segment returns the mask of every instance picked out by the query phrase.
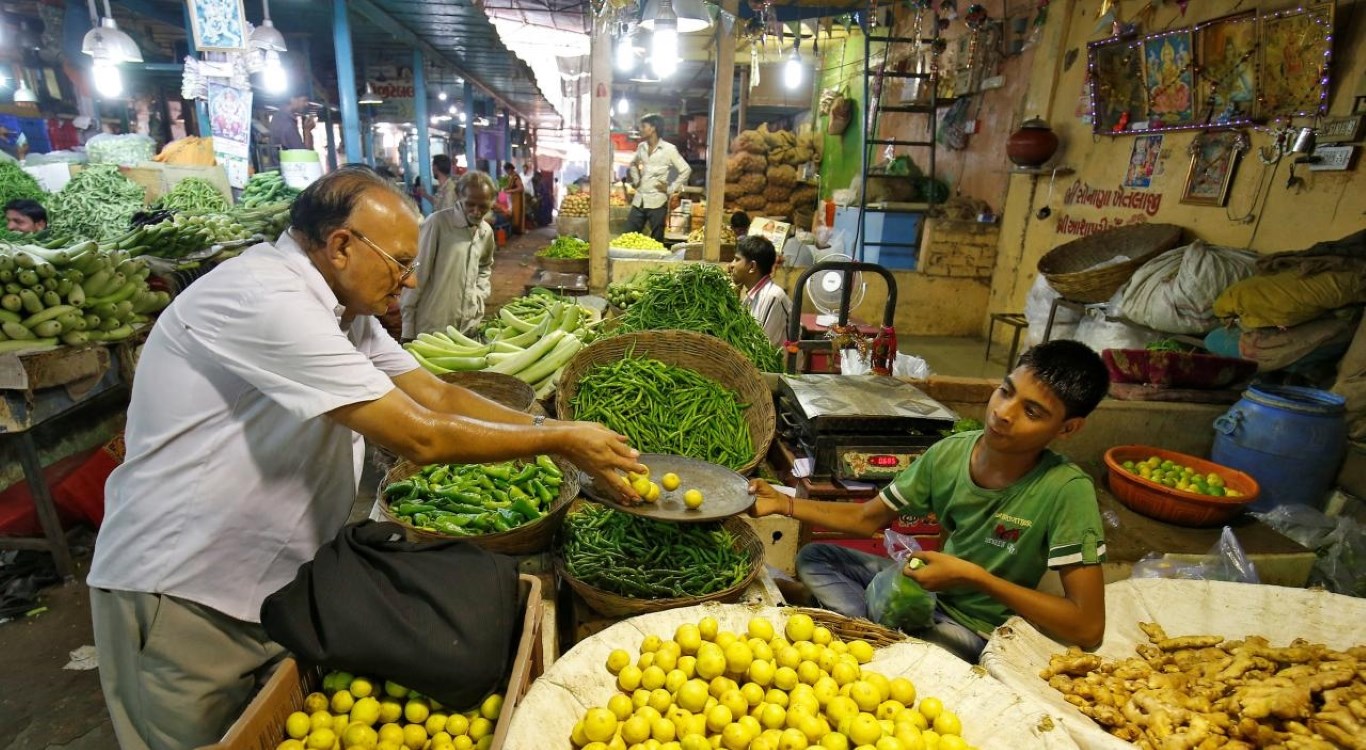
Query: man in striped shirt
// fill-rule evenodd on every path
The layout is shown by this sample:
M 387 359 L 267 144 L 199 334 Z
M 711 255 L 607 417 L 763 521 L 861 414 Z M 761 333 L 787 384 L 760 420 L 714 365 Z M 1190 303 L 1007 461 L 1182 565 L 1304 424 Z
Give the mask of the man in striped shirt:
M 896 518 L 936 517 L 942 528 L 940 552 L 916 552 L 902 572 L 937 597 L 934 624 L 912 634 L 945 647 L 967 661 L 976 662 L 991 630 L 1016 613 L 1058 640 L 1088 648 L 1099 644 L 1105 629 L 1104 584 L 1101 567 L 1105 557 L 1103 529 L 1092 480 L 1084 471 L 1047 447 L 1054 439 L 1066 439 L 1077 432 L 1108 390 L 1108 374 L 1098 355 L 1082 344 L 1062 339 L 1037 346 L 1025 354 L 988 401 L 985 429 L 950 436 L 932 446 L 873 500 L 860 504 L 790 499 L 760 481 L 751 485 L 757 495 L 754 515 L 786 514 L 810 524 L 870 538 Z M 866 589 L 874 576 L 897 562 L 832 544 L 810 544 L 800 550 L 797 560 L 798 575 L 823 606 L 850 616 L 867 617 Z M 1060 596 L 1036 590 L 1048 568 L 1059 572 L 1064 593 Z M 912 568 L 914 558 L 925 564 Z

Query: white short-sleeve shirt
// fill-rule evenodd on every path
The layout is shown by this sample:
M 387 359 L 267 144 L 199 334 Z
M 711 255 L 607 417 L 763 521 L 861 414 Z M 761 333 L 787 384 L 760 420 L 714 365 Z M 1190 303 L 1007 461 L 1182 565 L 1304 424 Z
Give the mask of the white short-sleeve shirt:
M 128 414 L 125 462 L 108 478 L 105 515 L 87 584 L 99 588 L 168 594 L 194 601 L 244 621 L 257 622 L 263 598 L 294 578 L 297 569 L 344 525 L 354 502 L 365 454 L 361 436 L 325 415 L 334 408 L 380 398 L 395 387 L 391 379 L 419 366 L 370 316 L 358 317 L 342 328 L 342 306 L 299 245 L 286 232 L 275 245 L 259 244 L 198 280 L 162 312 L 141 354 Z

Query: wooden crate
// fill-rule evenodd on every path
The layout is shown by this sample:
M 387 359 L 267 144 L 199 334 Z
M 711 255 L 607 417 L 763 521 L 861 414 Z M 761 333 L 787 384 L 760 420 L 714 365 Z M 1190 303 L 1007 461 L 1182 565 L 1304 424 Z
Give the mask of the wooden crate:
M 315 668 L 305 668 L 292 658 L 286 658 L 218 744 L 203 747 L 199 750 L 274 750 L 285 738 L 285 721 L 292 712 L 301 710 L 306 696 L 317 689 L 322 680 L 322 671 Z M 523 622 L 501 712 L 498 719 L 491 748 L 497 750 L 501 748 L 516 707 L 534 679 L 545 669 L 540 633 L 542 622 L 542 603 L 541 580 L 534 575 L 519 575 L 519 606 L 524 607 Z

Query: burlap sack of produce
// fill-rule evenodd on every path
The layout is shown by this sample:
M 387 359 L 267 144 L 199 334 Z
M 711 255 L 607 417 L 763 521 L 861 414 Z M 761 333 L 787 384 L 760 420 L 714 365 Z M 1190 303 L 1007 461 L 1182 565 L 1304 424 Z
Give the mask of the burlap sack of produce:
M 760 194 L 767 188 L 767 180 L 764 174 L 760 173 L 758 174 L 747 174 L 741 177 L 737 182 L 746 193 L 753 194 Z
M 746 193 L 738 182 L 731 181 L 727 181 L 724 186 L 724 200 L 729 203 L 735 201 Z
M 787 218 L 791 216 L 793 212 L 793 204 L 790 202 L 769 202 L 765 205 L 763 215 L 776 218 L 781 217 Z
M 732 605 L 709 604 L 638 616 L 617 624 L 577 644 L 534 683 L 515 711 L 504 745 L 507 750 L 571 750 L 570 732 L 589 708 L 603 707 L 618 690 L 614 678 L 604 667 L 612 650 L 624 649 L 635 658 L 641 641 L 651 633 L 669 640 L 682 623 L 696 623 L 706 616 L 714 617 L 723 631 L 744 633 L 751 617 L 767 617 L 778 632 L 784 629 L 790 610 Z M 1022 750 L 1026 748 L 1076 748 L 1076 744 L 1058 724 L 1058 714 L 1022 697 L 974 667 L 933 645 L 916 640 L 881 648 L 864 668 L 890 678 L 905 676 L 915 684 L 918 697 L 936 696 L 963 721 L 962 739 L 982 750 Z
M 766 173 L 767 181 L 770 186 L 776 186 L 790 188 L 796 184 L 797 180 L 797 172 L 794 166 L 783 164 L 778 165 L 770 165 Z
M 759 155 L 765 155 L 768 150 L 766 143 L 762 134 L 756 131 L 750 130 L 740 132 L 732 146 L 732 152 L 743 151 Z
M 1136 646 L 1150 641 L 1137 625 L 1141 622 L 1161 624 L 1168 636 L 1213 635 L 1236 640 L 1255 634 L 1267 638 L 1273 647 L 1285 646 L 1298 637 L 1336 649 L 1346 649 L 1366 642 L 1361 625 L 1366 621 L 1366 600 L 1323 592 L 1267 585 L 1190 580 L 1132 579 L 1106 585 L 1106 630 L 1103 643 L 1094 653 L 1106 659 L 1123 659 L 1134 655 Z M 1047 637 L 1019 617 L 1013 617 L 994 632 L 980 661 L 992 675 L 1020 694 L 1048 705 L 1080 746 L 1097 750 L 1133 750 L 1134 746 L 1111 735 L 1065 700 L 1039 676 L 1053 655 L 1067 648 Z
M 1346 420 L 1349 438 L 1356 443 L 1366 445 L 1366 322 L 1361 322 L 1358 326 L 1351 344 L 1340 363 L 1337 380 L 1332 389 L 1336 393 L 1346 398 Z
M 795 205 L 812 204 L 817 202 L 819 193 L 816 187 L 808 185 L 799 185 L 792 191 L 791 200 Z
M 764 196 L 768 202 L 773 203 L 792 202 L 793 189 L 789 186 L 778 186 L 769 181 L 768 186 L 764 192 Z
M 746 152 L 740 152 L 727 158 L 727 171 L 728 179 L 733 176 L 737 178 L 742 175 L 750 173 L 762 173 L 767 170 L 768 160 L 763 156 Z
M 748 193 L 736 200 L 736 204 L 740 209 L 752 214 L 754 212 L 764 210 L 767 204 L 766 200 L 761 193 L 758 194 Z
M 1333 310 L 1366 301 L 1366 278 L 1356 270 L 1342 270 L 1302 276 L 1296 271 L 1287 271 L 1250 277 L 1230 286 L 1214 301 L 1213 314 L 1220 318 L 1237 318 L 1242 328 L 1291 327 L 1308 321 Z

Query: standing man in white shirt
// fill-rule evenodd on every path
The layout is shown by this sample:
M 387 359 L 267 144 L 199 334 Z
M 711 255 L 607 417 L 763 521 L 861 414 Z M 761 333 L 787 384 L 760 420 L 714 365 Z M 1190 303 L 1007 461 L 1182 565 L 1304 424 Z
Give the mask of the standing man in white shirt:
M 106 488 L 106 512 L 88 578 L 101 682 L 121 749 L 183 750 L 216 742 L 249 700 L 257 683 L 283 654 L 259 625 L 259 606 L 343 527 L 354 504 L 367 438 L 416 463 L 496 461 L 545 453 L 561 454 L 629 498 L 634 496 L 616 471 L 645 471 L 623 437 L 596 424 L 547 420 L 511 410 L 428 374 L 382 329 L 375 317 L 416 280 L 417 213 L 397 187 L 366 168 L 341 168 L 316 181 L 297 198 L 291 209 L 291 227 L 273 244 L 260 244 L 196 282 L 161 315 L 144 347 L 128 412 L 126 462 L 111 475 Z
M 772 280 L 772 273 L 776 263 L 776 250 L 771 241 L 761 235 L 746 235 L 738 239 L 734 258 L 727 267 L 733 282 L 739 286 L 744 296 L 744 302 L 750 313 L 761 326 L 773 346 L 780 347 L 786 342 L 792 305 L 791 300 L 781 286 Z
M 491 291 L 491 277 L 496 247 L 493 229 L 484 219 L 491 209 L 498 192 L 497 186 L 489 174 L 471 170 L 454 181 L 455 206 L 434 212 L 422 222 L 418 246 L 416 287 L 403 290 L 400 297 L 402 317 L 402 340 L 411 340 L 419 334 L 445 330 L 448 325 L 465 333 L 471 333 L 483 317 L 486 300 Z
M 630 169 L 635 177 L 637 189 L 628 217 L 626 232 L 641 232 L 648 222 L 651 236 L 658 241 L 663 241 L 671 197 L 681 191 L 691 175 L 691 168 L 674 145 L 661 139 L 660 130 L 663 124 L 663 117 L 657 114 L 646 114 L 641 120 L 642 141 L 639 145 Z M 670 172 L 677 173 L 670 181 Z

